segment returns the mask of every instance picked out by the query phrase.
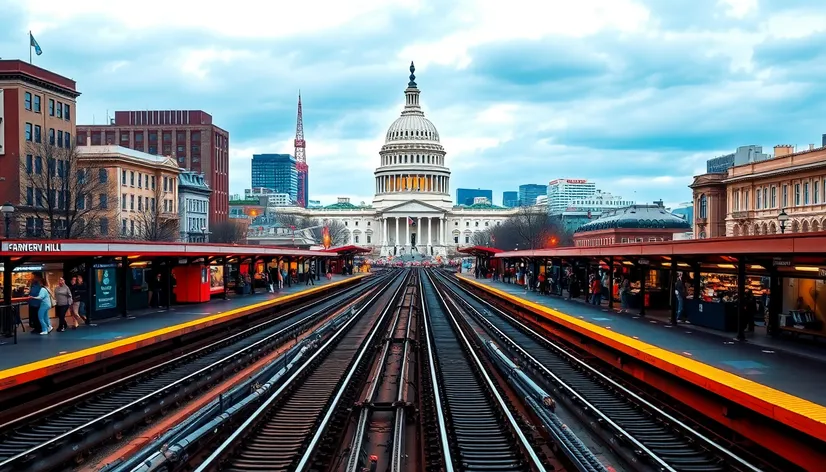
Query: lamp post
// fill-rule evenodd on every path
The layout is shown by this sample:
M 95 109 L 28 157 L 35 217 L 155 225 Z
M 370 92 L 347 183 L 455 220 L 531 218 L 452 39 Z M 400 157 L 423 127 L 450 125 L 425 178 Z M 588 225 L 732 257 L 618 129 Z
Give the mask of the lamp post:
M 786 223 L 789 219 L 790 218 L 788 214 L 786 213 L 784 209 L 781 209 L 781 211 L 778 216 L 777 218 L 780 224 L 781 235 L 785 233 Z
M 11 218 L 16 208 L 9 202 L 7 202 L 0 207 L 0 212 L 2 212 L 4 216 L 5 230 L 5 238 L 8 239 L 10 238 L 10 234 Z
M 202 237 L 202 242 L 206 243 L 206 227 L 201 227 Z

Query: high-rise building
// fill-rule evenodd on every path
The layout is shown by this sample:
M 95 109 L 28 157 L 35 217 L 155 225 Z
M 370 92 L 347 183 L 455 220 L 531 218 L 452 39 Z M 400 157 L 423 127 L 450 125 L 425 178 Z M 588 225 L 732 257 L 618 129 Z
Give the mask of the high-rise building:
M 456 205 L 474 205 L 474 198 L 479 197 L 484 197 L 488 199 L 488 201 L 492 201 L 492 190 L 459 188 L 456 191 Z
M 229 133 L 213 124 L 213 116 L 201 110 L 157 110 L 155 111 L 116 111 L 113 119 L 107 125 L 82 125 L 77 127 L 78 145 L 87 145 L 87 140 L 92 145 L 117 145 L 156 155 L 173 157 L 179 167 L 198 173 L 203 173 L 207 184 L 212 190 L 210 197 L 210 223 L 227 221 L 229 209 Z
M 547 194 L 548 185 L 534 184 L 525 184 L 519 186 L 519 191 L 518 198 L 519 206 L 531 206 L 536 204 L 537 197 Z
M 762 152 L 762 146 L 752 145 L 741 146 L 733 153 L 707 160 L 707 173 L 720 173 L 725 172 L 730 168 L 735 166 L 753 162 L 760 162 L 771 158 L 771 156 Z
M 549 182 L 547 187 L 548 203 L 548 210 L 551 215 L 559 214 L 566 210 L 572 201 L 587 199 L 596 193 L 595 183 L 584 179 L 556 179 Z
M 635 201 L 623 199 L 621 196 L 615 196 L 598 190 L 589 197 L 570 201 L 568 205 L 562 212 L 554 213 L 550 213 L 555 220 L 560 221 L 564 228 L 568 231 L 573 232 L 581 226 L 601 217 L 602 214 L 618 209 L 634 205 Z
M 52 72 L 19 60 L 0 60 L 0 181 L 0 201 L 13 203 L 17 208 L 14 214 L 14 224 L 26 224 L 27 231 L 41 233 L 44 229 L 44 219 L 29 212 L 26 203 L 28 177 L 20 162 L 41 162 L 37 155 L 47 152 L 56 155 L 71 153 L 75 131 L 75 100 L 80 94 L 76 88 L 76 82 Z M 53 146 L 57 149 L 51 152 L 43 148 Z
M 518 206 L 519 202 L 518 193 L 517 191 L 503 191 L 503 197 L 502 206 L 508 208 L 512 208 Z
M 251 178 L 252 187 L 269 189 L 275 193 L 287 193 L 293 201 L 297 201 L 298 195 L 298 179 L 297 162 L 295 158 L 288 154 L 257 154 L 252 157 Z

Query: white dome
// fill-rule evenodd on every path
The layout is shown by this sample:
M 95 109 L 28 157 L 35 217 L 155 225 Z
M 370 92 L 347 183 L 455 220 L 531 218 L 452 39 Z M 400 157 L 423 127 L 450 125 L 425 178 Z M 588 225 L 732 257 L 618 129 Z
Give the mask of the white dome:
M 401 141 L 426 141 L 439 142 L 439 134 L 432 122 L 423 116 L 410 114 L 412 115 L 404 115 L 395 120 L 388 129 L 386 136 L 386 143 Z

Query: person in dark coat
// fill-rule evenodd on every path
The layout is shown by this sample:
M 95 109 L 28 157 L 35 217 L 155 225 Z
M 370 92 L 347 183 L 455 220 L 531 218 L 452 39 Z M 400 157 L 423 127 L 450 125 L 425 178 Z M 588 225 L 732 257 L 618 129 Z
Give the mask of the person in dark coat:
M 42 328 L 38 316 L 38 312 L 40 308 L 42 301 L 37 298 L 42 288 L 41 283 L 42 274 L 39 272 L 33 272 L 30 279 L 31 283 L 29 291 L 29 298 L 28 302 L 29 310 L 29 321 L 28 321 L 32 334 L 38 334 L 42 332 Z

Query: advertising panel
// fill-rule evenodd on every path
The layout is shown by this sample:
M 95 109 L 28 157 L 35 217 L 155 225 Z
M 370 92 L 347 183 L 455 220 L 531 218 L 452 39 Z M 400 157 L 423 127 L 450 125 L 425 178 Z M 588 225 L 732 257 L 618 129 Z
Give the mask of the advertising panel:
M 219 293 L 224 291 L 224 265 L 213 265 L 209 266 L 210 276 L 210 293 Z
M 116 267 L 95 268 L 95 309 L 100 310 L 117 309 L 117 288 Z

